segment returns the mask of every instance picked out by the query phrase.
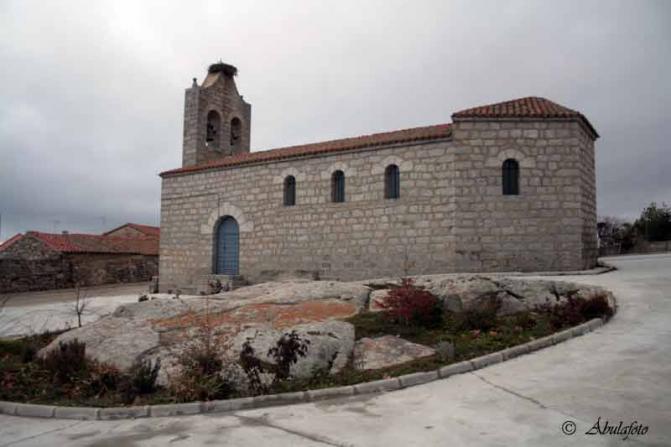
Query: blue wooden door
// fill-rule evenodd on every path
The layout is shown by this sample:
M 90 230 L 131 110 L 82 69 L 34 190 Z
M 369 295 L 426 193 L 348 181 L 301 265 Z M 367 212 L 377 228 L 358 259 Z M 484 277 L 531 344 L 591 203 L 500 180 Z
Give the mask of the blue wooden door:
M 216 246 L 216 254 L 215 273 L 229 275 L 238 275 L 239 263 L 239 229 L 237 221 L 231 217 L 225 217 L 219 224 L 217 229 Z

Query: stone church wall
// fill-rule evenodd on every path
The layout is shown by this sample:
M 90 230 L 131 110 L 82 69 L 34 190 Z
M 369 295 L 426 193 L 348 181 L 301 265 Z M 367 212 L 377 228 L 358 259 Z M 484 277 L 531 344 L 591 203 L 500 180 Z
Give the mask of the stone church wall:
M 455 179 L 456 253 L 457 261 L 466 271 L 532 271 L 577 270 L 594 267 L 596 260 L 596 237 L 594 157 L 593 141 L 577 121 L 462 120 L 456 122 L 453 129 L 455 152 Z M 517 160 L 520 166 L 520 195 L 502 195 L 502 161 L 511 158 Z
M 467 271 L 512 271 L 575 270 L 593 266 L 596 261 L 594 225 L 594 146 L 582 127 L 575 121 L 459 121 L 454 124 L 453 139 L 332 154 L 164 177 L 162 187 L 160 279 L 161 290 L 187 287 L 212 272 L 214 233 L 219 218 L 230 215 L 240 224 L 240 274 L 254 282 L 289 274 L 350 280 L 409 274 Z M 502 196 L 501 163 L 507 158 L 516 158 L 520 164 L 520 196 Z M 383 199 L 385 166 L 393 163 L 400 167 L 401 196 L 398 200 Z M 339 168 L 346 175 L 346 203 L 331 203 L 331 174 Z M 292 207 L 283 207 L 283 179 L 292 174 L 297 180 L 297 204 Z

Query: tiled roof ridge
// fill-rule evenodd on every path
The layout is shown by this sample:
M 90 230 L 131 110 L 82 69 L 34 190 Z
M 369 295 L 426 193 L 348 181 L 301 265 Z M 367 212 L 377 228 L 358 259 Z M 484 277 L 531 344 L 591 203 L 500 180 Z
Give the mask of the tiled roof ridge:
M 49 233 L 37 231 L 28 231 L 24 236 L 31 236 L 35 237 L 55 251 L 77 253 L 126 253 L 149 254 L 158 254 L 158 239 L 148 238 L 109 236 L 104 235 L 81 233 Z M 97 243 L 101 245 L 85 247 L 86 244 L 82 245 L 83 240 Z
M 160 233 L 160 227 L 143 224 L 140 224 L 129 222 L 121 225 L 101 234 L 105 236 L 118 230 L 128 226 L 137 230 L 149 237 L 158 236 Z

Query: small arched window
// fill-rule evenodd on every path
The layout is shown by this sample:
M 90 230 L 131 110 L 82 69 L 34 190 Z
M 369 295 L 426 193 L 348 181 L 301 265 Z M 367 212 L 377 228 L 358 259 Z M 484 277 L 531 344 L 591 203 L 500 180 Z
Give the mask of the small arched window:
M 296 202 L 296 181 L 295 177 L 290 175 L 285 178 L 284 183 L 284 206 L 294 206 Z
M 221 119 L 219 114 L 216 110 L 212 110 L 207 114 L 206 125 L 206 146 L 214 148 L 219 148 L 220 136 L 221 123 Z
M 231 121 L 230 126 L 230 147 L 237 147 L 240 141 L 241 135 L 241 120 L 235 116 Z
M 393 164 L 386 167 L 385 172 L 385 199 L 398 199 L 400 196 L 400 174 L 398 166 Z
M 519 164 L 516 160 L 512 159 L 508 159 L 503 162 L 502 167 L 502 189 L 503 195 L 519 195 Z
M 332 202 L 345 202 L 345 176 L 342 170 L 336 170 L 332 175 Z

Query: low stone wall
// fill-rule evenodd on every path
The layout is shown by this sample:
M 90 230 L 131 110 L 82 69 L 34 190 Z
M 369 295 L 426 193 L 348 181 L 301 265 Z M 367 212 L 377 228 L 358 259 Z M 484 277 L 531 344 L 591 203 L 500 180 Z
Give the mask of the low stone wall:
M 90 286 L 103 284 L 133 282 L 150 281 L 152 277 L 158 274 L 158 256 L 119 254 L 79 254 L 67 256 L 72 268 L 72 273 L 74 278 L 83 285 Z
M 0 258 L 0 293 L 14 293 L 75 287 L 76 281 L 85 286 L 118 283 L 148 281 L 158 273 L 158 256 L 152 256 L 121 254 L 68 254 L 42 259 L 30 259 Z
M 0 258 L 0 293 L 10 293 L 30 291 L 56 289 L 72 287 L 71 273 L 69 263 L 62 257 L 55 258 L 23 260 L 25 259 L 6 259 Z

